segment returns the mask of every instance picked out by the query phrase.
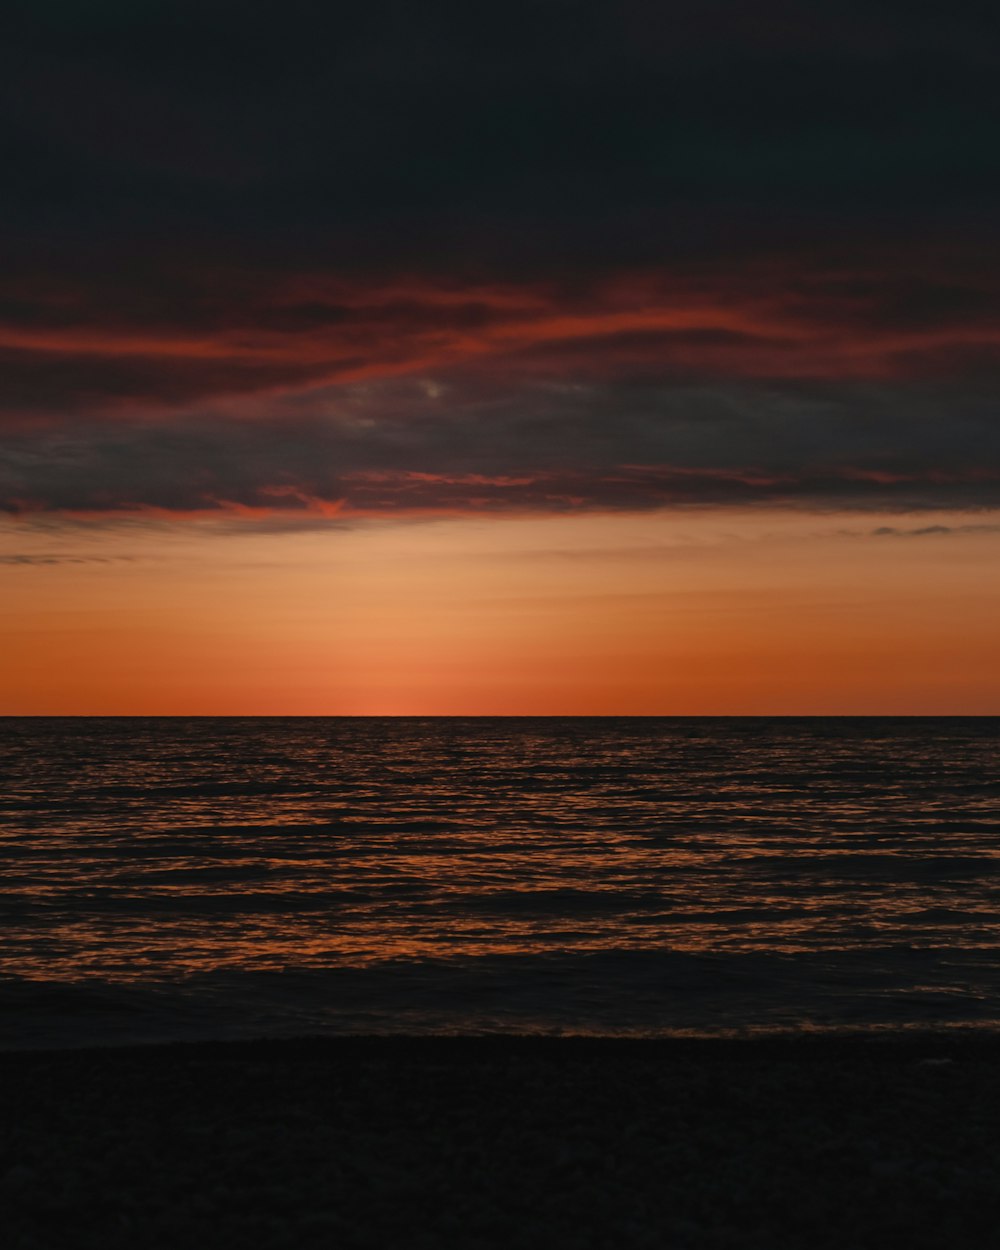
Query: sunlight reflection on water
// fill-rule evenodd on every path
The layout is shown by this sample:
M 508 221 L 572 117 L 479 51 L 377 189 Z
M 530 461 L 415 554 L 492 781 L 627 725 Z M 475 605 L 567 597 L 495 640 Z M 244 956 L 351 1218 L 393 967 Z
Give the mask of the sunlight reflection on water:
M 167 1031 L 194 1003 L 208 1032 L 214 1004 L 234 1029 L 281 1031 L 372 1028 L 551 1028 L 624 1031 L 993 1021 L 999 947 L 998 720 L 319 719 L 61 720 L 1 720 L 0 854 L 4 927 L 0 995 L 19 994 L 17 1022 L 57 1018 L 56 990 L 97 993 L 126 1013 L 142 998 L 146 1032 Z

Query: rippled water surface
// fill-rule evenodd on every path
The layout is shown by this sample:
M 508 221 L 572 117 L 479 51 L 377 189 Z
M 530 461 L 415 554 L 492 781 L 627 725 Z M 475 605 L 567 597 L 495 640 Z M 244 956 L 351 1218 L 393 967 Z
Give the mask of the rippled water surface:
M 970 1024 L 995 1026 L 1000 1017 L 1000 724 L 999 720 L 668 720 L 644 719 L 327 719 L 0 720 L 0 1044 L 15 1045 L 173 1037 L 360 1031 L 520 1030 L 658 1033 Z

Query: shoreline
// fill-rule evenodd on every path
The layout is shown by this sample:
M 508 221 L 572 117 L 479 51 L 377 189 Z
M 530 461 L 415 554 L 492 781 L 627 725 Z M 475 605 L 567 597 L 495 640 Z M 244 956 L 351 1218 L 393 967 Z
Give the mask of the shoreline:
M 74 1045 L 6 1046 L 0 1048 L 0 1063 L 25 1061 L 42 1056 L 52 1061 L 109 1057 L 142 1061 L 171 1056 L 225 1060 L 317 1061 L 343 1057 L 376 1058 L 383 1061 L 413 1055 L 468 1061 L 497 1057 L 546 1059 L 561 1051 L 578 1059 L 655 1058 L 673 1061 L 754 1062 L 812 1061 L 829 1062 L 871 1058 L 904 1062 L 936 1057 L 979 1061 L 1000 1060 L 1000 1029 L 958 1026 L 942 1028 L 805 1031 L 786 1030 L 754 1034 L 681 1034 L 659 1035 L 567 1034 L 497 1032 L 469 1033 L 358 1033 L 232 1038 L 180 1038 L 167 1040 L 90 1042 Z

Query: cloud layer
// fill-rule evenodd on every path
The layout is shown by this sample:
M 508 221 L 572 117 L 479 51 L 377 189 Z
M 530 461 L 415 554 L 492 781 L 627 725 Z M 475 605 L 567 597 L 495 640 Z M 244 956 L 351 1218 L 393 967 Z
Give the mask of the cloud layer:
M 7 512 L 62 511 L 77 513 L 302 511 L 322 516 L 475 511 L 565 511 L 578 508 L 637 509 L 683 504 L 787 503 L 802 506 L 900 509 L 991 508 L 1000 505 L 1000 436 L 991 395 L 973 388 L 799 383 L 782 385 L 522 382 L 504 389 L 454 377 L 444 381 L 402 379 L 257 400 L 257 406 L 184 411 L 145 420 L 85 418 L 9 431 L 0 476 L 0 501 Z
M 36 0 L 17 4 L 0 59 L 7 194 L 0 209 L 0 508 L 9 513 L 290 512 L 326 515 L 652 508 L 677 504 L 779 502 L 801 507 L 996 508 L 1000 467 L 996 385 L 1000 371 L 1000 259 L 996 250 L 997 19 L 962 7 L 922 17 L 895 2 L 841 6 L 834 18 L 772 0 L 756 7 L 724 3 L 370 4 L 356 10 L 292 0 L 280 7 L 221 3 L 69 6 Z

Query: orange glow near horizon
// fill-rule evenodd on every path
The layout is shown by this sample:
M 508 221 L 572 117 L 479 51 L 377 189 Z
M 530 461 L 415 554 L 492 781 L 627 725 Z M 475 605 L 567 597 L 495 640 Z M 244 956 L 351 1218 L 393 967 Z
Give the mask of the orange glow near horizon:
M 0 566 L 6 609 L 0 622 L 0 712 L 7 714 L 127 715 L 966 714 L 1000 714 L 1000 589 L 994 577 L 1000 534 L 966 516 L 906 518 L 701 509 L 642 515 L 375 522 L 273 533 L 237 532 L 204 522 L 48 529 L 12 523 L 4 531 L 5 546 L 22 560 Z

